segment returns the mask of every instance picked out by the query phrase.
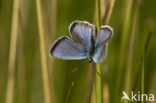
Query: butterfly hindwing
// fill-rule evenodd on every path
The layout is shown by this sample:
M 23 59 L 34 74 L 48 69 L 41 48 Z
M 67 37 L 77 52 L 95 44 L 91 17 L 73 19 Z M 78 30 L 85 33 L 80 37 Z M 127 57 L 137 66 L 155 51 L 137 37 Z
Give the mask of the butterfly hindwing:
M 113 34 L 113 29 L 109 26 L 101 26 L 98 34 L 98 38 L 97 39 L 95 48 L 94 53 L 92 58 L 94 62 L 98 63 L 102 62 L 103 59 L 106 53 L 106 47 Z
M 70 39 L 65 36 L 63 36 L 61 37 L 55 41 L 54 45 L 51 47 L 50 51 L 50 55 L 56 57 L 56 58 L 65 59 L 83 59 L 87 57 L 87 54 L 84 48 L 83 48 L 79 45 Z

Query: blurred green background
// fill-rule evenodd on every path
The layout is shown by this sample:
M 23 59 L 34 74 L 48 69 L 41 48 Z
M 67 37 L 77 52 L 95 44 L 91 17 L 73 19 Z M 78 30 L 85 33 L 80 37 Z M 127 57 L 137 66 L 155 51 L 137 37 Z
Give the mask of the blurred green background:
M 156 95 L 156 9 L 156 0 L 115 0 L 114 5 L 112 9 L 112 13 L 108 24 L 114 29 L 114 35 L 107 48 L 107 56 L 102 64 L 103 74 L 103 83 L 104 103 L 121 103 L 122 90 L 132 90 L 136 92 L 141 91 L 144 87 L 144 93 L 148 94 L 152 93 Z M 66 97 L 69 92 L 71 85 L 74 81 L 74 85 L 72 88 L 68 99 L 68 103 L 83 103 L 86 97 L 86 92 L 90 70 L 89 62 L 86 62 L 80 65 L 83 61 L 72 61 L 60 60 L 50 57 L 49 56 L 49 50 L 55 39 L 63 35 L 69 36 L 68 28 L 70 23 L 75 20 L 88 21 L 91 23 L 95 23 L 95 0 L 41 0 L 41 5 L 43 16 L 43 24 L 45 41 L 49 75 L 52 103 L 64 103 L 67 97 Z M 42 77 L 42 72 L 40 50 L 40 41 L 38 33 L 38 25 L 36 8 L 36 4 L 35 0 L 19 0 L 20 2 L 19 7 L 18 30 L 16 52 L 14 78 L 15 80 L 13 96 L 13 103 L 44 103 L 44 93 Z M 8 77 L 8 69 L 9 53 L 13 50 L 10 50 L 10 43 L 12 23 L 13 7 L 14 0 L 0 0 L 0 71 L 0 103 L 5 103 Z M 103 12 L 109 8 L 113 0 L 101 0 L 101 24 L 106 24 L 102 21 L 106 18 Z M 95 103 L 94 86 L 90 96 L 90 103 Z M 72 71 L 77 65 L 79 69 L 73 73 Z M 141 83 L 144 77 L 144 85 Z M 143 70 L 144 67 L 144 76 L 142 76 Z

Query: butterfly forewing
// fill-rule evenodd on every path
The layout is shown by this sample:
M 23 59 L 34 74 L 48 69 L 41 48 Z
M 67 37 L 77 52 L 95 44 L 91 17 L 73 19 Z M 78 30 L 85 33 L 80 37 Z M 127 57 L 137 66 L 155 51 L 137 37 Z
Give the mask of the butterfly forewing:
M 98 36 L 96 43 L 96 45 L 93 56 L 92 58 L 94 62 L 98 63 L 102 62 L 103 59 L 106 53 L 106 47 L 113 34 L 113 29 L 109 26 L 101 26 L 99 31 Z
M 60 38 L 56 40 L 54 44 L 50 50 L 50 55 L 56 57 L 56 58 L 65 59 L 83 59 L 87 57 L 87 54 L 84 48 L 81 47 L 81 46 L 74 42 L 70 39 L 64 36 L 60 37 Z
M 85 21 L 75 21 L 72 23 L 71 24 L 69 28 L 69 31 L 71 36 L 74 41 L 84 47 L 88 50 L 90 50 L 90 48 L 94 45 L 96 44 L 94 43 L 96 34 L 95 31 L 95 26 Z
M 109 26 L 102 26 L 101 25 L 100 30 L 98 34 L 97 42 L 96 46 L 98 47 L 102 45 L 105 45 L 107 42 L 108 44 L 108 42 L 111 38 L 113 34 L 113 29 Z

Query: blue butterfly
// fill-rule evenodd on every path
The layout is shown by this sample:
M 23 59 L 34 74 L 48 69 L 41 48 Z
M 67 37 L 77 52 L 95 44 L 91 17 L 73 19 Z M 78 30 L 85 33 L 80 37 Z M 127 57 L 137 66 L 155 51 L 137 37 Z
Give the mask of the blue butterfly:
M 108 25 L 104 26 L 101 26 L 99 32 L 97 33 L 95 25 L 89 23 L 85 21 L 75 21 L 71 23 L 69 27 L 69 32 L 72 39 L 71 39 L 66 36 L 62 36 L 55 41 L 52 46 L 49 53 L 50 53 L 50 55 L 60 59 L 75 60 L 83 59 L 88 58 L 90 62 L 101 63 L 106 53 L 106 47 L 108 43 L 112 37 L 113 33 L 113 29 L 109 26 Z M 96 33 L 97 35 L 98 33 L 98 37 L 96 39 Z

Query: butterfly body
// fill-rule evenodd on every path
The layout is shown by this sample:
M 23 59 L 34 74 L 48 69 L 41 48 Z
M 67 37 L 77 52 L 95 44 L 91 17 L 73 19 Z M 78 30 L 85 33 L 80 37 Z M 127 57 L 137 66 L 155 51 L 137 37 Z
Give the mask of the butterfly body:
M 88 58 L 90 62 L 101 63 L 103 59 L 105 54 L 106 45 L 107 45 L 109 40 L 111 39 L 113 32 L 112 28 L 109 26 L 101 26 L 100 30 L 98 33 L 98 37 L 96 40 L 96 34 L 97 34 L 95 26 L 85 21 L 74 21 L 69 27 L 69 31 L 71 38 L 71 39 L 65 36 L 63 36 L 57 39 L 53 44 L 50 50 L 50 55 L 55 57 L 57 58 L 71 60 L 71 59 L 76 60 Z

